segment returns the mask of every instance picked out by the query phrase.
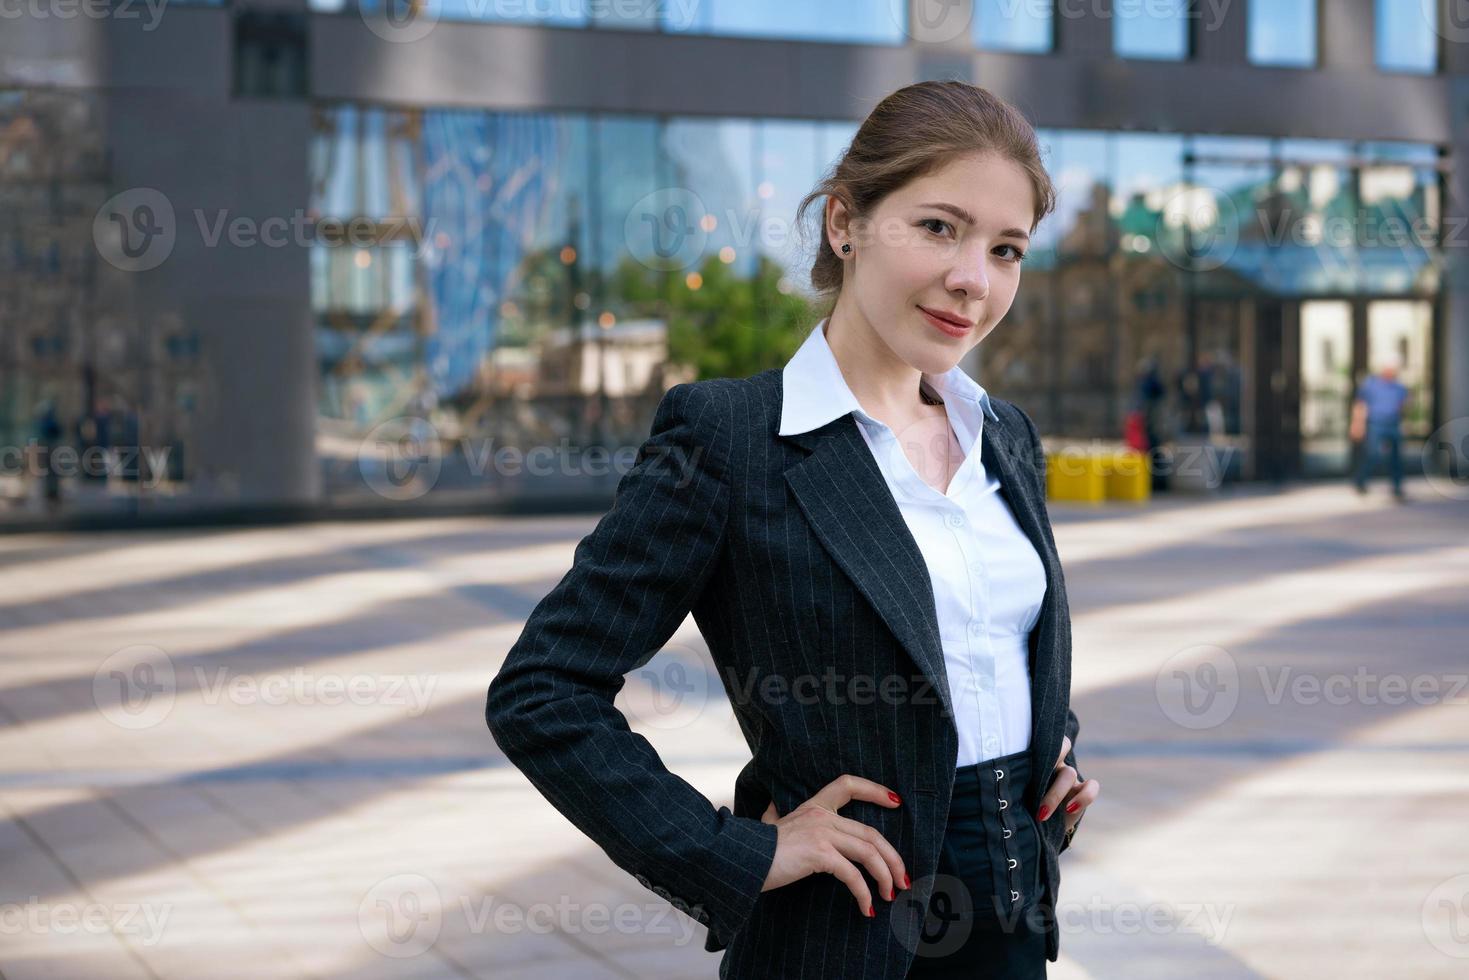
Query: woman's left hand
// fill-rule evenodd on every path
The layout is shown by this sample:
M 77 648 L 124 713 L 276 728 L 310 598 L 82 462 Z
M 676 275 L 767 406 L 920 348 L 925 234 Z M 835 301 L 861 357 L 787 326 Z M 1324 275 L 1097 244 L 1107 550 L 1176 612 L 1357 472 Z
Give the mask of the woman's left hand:
M 1073 767 L 1065 763 L 1065 758 L 1072 748 L 1070 736 L 1064 736 L 1061 751 L 1056 764 L 1049 789 L 1042 798 L 1037 817 L 1042 822 L 1052 817 L 1058 809 L 1063 809 L 1066 829 L 1071 830 L 1081 818 L 1086 808 L 1096 800 L 1100 791 L 1100 784 L 1097 778 L 1078 780 L 1078 773 Z

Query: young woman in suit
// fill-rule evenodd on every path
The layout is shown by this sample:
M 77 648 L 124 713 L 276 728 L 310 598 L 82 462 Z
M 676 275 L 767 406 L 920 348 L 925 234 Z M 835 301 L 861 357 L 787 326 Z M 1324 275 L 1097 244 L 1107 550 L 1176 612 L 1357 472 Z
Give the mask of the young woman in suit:
M 489 690 L 485 717 L 500 747 L 545 797 L 641 883 L 708 927 L 706 950 L 725 950 L 720 977 L 1041 977 L 1058 955 L 1058 857 L 1101 787 L 1076 771 L 1077 718 L 1070 708 L 1070 621 L 1061 569 L 1045 506 L 1045 460 L 1034 424 L 1018 407 L 986 393 L 957 363 L 998 326 L 1014 299 L 1031 233 L 1056 204 L 1031 125 L 1011 106 L 976 85 L 947 81 L 912 84 L 887 96 L 865 120 L 842 158 L 798 210 L 824 198 L 821 240 L 811 282 L 833 303 L 783 369 L 677 385 L 667 393 L 609 512 L 577 546 L 572 568 L 535 609 Z M 736 781 L 733 809 L 718 807 L 670 771 L 612 703 L 627 674 L 646 664 L 692 611 L 753 756 Z

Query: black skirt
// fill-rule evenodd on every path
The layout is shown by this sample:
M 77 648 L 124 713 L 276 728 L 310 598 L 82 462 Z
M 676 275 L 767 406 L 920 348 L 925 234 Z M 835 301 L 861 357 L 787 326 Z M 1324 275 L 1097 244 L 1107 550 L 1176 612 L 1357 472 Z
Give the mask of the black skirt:
M 1025 980 L 1046 977 L 1046 943 L 1040 915 L 1035 914 L 1042 890 L 1040 829 L 1034 815 L 1026 812 L 1024 797 L 1031 776 L 1027 750 L 957 769 L 946 831 L 921 939 L 908 977 Z

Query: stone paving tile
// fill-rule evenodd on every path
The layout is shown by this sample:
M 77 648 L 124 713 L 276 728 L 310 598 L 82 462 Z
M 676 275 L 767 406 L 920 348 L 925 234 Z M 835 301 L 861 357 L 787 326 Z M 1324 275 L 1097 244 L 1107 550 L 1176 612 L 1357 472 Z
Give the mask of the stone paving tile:
M 719 957 L 703 952 L 704 931 L 618 869 L 503 762 L 482 724 L 483 690 L 536 599 L 559 579 L 595 517 L 361 522 L 220 531 L 0 538 L 0 912 L 162 906 L 171 913 L 159 939 L 29 929 L 0 954 L 2 976 L 231 976 L 374 977 L 716 977 Z M 1469 792 L 1469 689 L 1452 702 L 1443 684 L 1464 671 L 1469 514 L 1464 503 L 1434 499 L 1419 480 L 1410 508 L 1321 485 L 1126 508 L 1052 507 L 1075 620 L 1074 704 L 1082 720 L 1082 769 L 1105 787 L 1064 863 L 1062 960 L 1049 968 L 1053 980 L 1095 977 L 1463 976 L 1469 923 L 1449 919 L 1455 885 L 1469 870 L 1461 829 Z M 659 657 L 693 666 L 715 694 L 673 725 L 645 708 L 631 682 L 617 702 L 673 769 L 717 804 L 725 804 L 745 749 L 691 622 Z M 93 683 L 109 653 L 140 642 L 165 648 L 180 670 L 171 711 L 159 724 L 132 729 L 105 710 Z M 333 705 L 293 695 L 278 704 L 209 695 L 217 671 L 254 682 L 300 669 L 314 678 L 416 676 L 437 682 L 421 711 L 386 697 Z M 1224 720 L 1193 729 L 1164 707 L 1175 654 L 1222 648 L 1238 671 L 1237 700 Z M 1350 678 L 1362 670 L 1439 681 L 1439 697 L 1397 704 L 1270 695 L 1283 678 Z M 495 920 L 495 909 L 545 913 L 563 907 L 549 932 Z M 596 931 L 600 907 L 634 911 L 632 927 Z

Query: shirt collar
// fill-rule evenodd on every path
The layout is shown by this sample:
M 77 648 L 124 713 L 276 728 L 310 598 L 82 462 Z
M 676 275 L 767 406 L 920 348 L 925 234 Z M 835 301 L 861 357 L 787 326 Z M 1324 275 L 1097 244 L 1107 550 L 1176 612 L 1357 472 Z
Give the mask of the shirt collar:
M 848 413 L 855 413 L 859 420 L 871 423 L 878 421 L 866 413 L 852 393 L 826 340 L 824 330 L 829 318 L 823 318 L 784 367 L 782 374 L 782 412 L 778 434 L 784 436 L 813 430 Z M 957 365 L 941 375 L 922 375 L 945 399 L 956 398 L 973 406 L 979 406 L 988 417 L 999 422 L 987 391 Z

